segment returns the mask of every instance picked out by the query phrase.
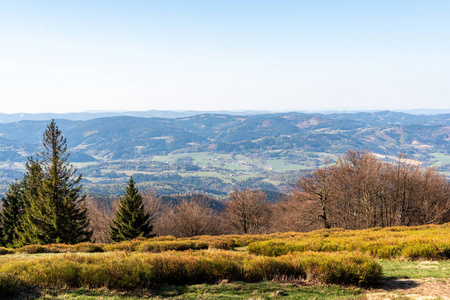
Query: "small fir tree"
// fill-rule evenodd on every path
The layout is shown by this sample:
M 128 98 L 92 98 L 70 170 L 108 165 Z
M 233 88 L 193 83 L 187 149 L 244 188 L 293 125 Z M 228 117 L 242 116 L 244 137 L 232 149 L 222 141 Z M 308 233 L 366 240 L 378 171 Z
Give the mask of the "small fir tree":
M 21 183 L 22 190 L 23 212 L 19 217 L 21 219 L 15 227 L 15 235 L 14 246 L 19 247 L 30 244 L 37 243 L 42 243 L 44 233 L 40 233 L 39 227 L 34 225 L 40 221 L 35 216 L 39 214 L 43 216 L 46 216 L 46 211 L 39 211 L 40 206 L 39 205 L 38 196 L 39 190 L 42 186 L 43 172 L 40 162 L 32 157 L 31 156 L 26 164 L 26 171 L 23 179 Z
M 141 195 L 139 194 L 138 190 L 135 186 L 135 183 L 132 177 L 131 177 L 128 183 L 125 196 L 120 199 L 119 203 L 119 207 L 115 215 L 116 219 L 110 227 L 110 238 L 116 242 L 130 240 L 139 237 L 144 237 L 149 238 L 156 235 L 152 234 L 153 226 L 152 227 L 149 214 L 145 212 Z
M 24 211 L 24 204 L 22 196 L 23 193 L 21 183 L 16 180 L 15 182 L 11 183 L 5 197 L 2 198 L 3 206 L 3 210 L 1 216 L 1 224 L 2 228 L 1 237 L 1 245 L 8 247 L 12 247 L 17 239 L 17 234 L 16 229 L 19 224 L 22 215 Z

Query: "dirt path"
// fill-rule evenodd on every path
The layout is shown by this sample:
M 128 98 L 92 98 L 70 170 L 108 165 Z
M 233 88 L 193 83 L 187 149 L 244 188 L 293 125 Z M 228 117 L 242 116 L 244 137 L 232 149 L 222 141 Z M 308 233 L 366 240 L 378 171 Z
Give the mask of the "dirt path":
M 380 288 L 369 291 L 366 295 L 368 300 L 395 299 L 441 299 L 450 300 L 450 279 L 426 278 L 422 278 L 420 279 L 405 279 L 385 280 L 381 288 Z

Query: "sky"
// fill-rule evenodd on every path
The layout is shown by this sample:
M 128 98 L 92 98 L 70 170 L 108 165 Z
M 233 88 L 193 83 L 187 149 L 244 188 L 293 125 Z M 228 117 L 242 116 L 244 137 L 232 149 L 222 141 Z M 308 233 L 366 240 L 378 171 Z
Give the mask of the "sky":
M 450 109 L 450 0 L 422 0 L 338 0 L 229 0 L 139 1 L 135 0 L 21 1 L 0 1 L 0 113 L 19 113 L 103 111 L 186 110 L 269 110 L 273 111 L 415 109 Z

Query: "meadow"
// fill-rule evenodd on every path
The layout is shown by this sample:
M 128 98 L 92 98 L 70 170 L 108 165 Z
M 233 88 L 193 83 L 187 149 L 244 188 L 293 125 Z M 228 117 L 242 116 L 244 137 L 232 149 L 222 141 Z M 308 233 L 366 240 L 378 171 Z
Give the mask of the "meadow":
M 73 245 L 58 244 L 44 245 L 31 245 L 16 249 L 0 248 L 0 298 L 35 294 L 37 299 L 46 295 L 43 299 L 58 299 L 64 295 L 68 299 L 120 299 L 133 299 L 142 293 L 158 298 L 181 298 L 194 299 L 200 295 L 208 295 L 212 298 L 234 299 L 245 298 L 272 298 L 280 289 L 287 298 L 315 297 L 319 299 L 352 298 L 361 296 L 365 289 L 375 286 L 387 278 L 413 278 L 428 277 L 449 278 L 450 238 L 450 224 L 410 227 L 377 228 L 351 231 L 340 229 L 321 230 L 307 233 L 280 233 L 264 235 L 239 235 L 205 236 L 178 239 L 168 236 L 109 244 L 84 243 Z

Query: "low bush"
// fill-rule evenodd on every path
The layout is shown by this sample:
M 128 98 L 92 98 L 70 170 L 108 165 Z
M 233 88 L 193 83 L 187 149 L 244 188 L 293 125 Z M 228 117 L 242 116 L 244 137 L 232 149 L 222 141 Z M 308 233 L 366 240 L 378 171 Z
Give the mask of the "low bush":
M 15 250 L 9 248 L 1 247 L 0 248 L 0 255 L 4 255 L 11 254 L 15 253 Z
M 105 287 L 113 289 L 127 290 L 150 287 L 154 284 L 179 284 L 212 283 L 225 279 L 246 281 L 251 282 L 256 281 L 289 278 L 300 278 L 328 284 L 357 284 L 362 285 L 371 284 L 377 281 L 381 273 L 381 267 L 366 255 L 355 253 L 336 253 L 332 255 L 312 252 L 294 253 L 278 257 L 264 257 L 241 253 L 220 250 L 208 251 L 200 251 L 153 253 L 131 253 L 117 252 L 94 255 L 66 254 L 48 257 L 18 258 L 3 261 L 0 270 L 2 276 L 15 276 L 22 281 L 28 284 L 52 288 L 96 288 Z
M 450 236 L 448 233 L 448 224 L 441 225 L 431 225 L 412 227 L 379 228 L 364 230 L 350 231 L 346 231 L 339 229 L 321 230 L 308 233 L 302 233 L 292 234 L 289 238 L 284 234 L 275 234 L 273 239 L 268 239 L 251 243 L 248 246 L 248 251 L 253 254 L 269 256 L 278 256 L 297 251 L 339 252 L 342 251 L 360 251 L 381 259 L 388 259 L 403 258 L 411 260 L 418 259 L 446 259 L 450 258 Z
M 76 252 L 75 248 L 74 250 L 74 245 L 71 245 L 59 243 L 60 244 L 52 244 L 44 245 L 40 246 L 43 247 L 47 250 L 44 252 L 49 253 L 63 253 Z
M 434 259 L 438 258 L 440 253 L 439 250 L 436 245 L 432 244 L 427 244 L 413 243 L 415 244 L 410 244 L 406 246 L 402 249 L 402 256 L 408 259 L 412 259 L 412 260 L 420 258 L 427 259 Z
M 38 244 L 24 246 L 16 250 L 21 253 L 33 254 L 42 253 L 71 253 L 84 252 L 86 253 L 103 252 L 103 247 L 106 245 L 102 244 L 96 244 L 86 242 L 88 243 L 82 243 L 73 245 L 63 244 L 59 244 L 37 245 Z M 7 250 L 13 251 L 14 254 L 14 251 L 10 249 Z
M 30 254 L 48 253 L 52 251 L 48 250 L 51 249 L 47 246 L 37 245 L 28 245 L 18 249 L 18 252 Z M 55 253 L 54 251 L 53 253 Z
M 124 251 L 131 252 L 136 251 L 136 249 L 142 242 L 143 244 L 143 240 L 142 240 L 134 239 L 136 240 L 127 241 L 116 243 L 108 244 L 103 247 L 104 252 L 117 251 Z
M 450 259 L 450 236 L 447 232 L 450 224 L 408 227 L 375 228 L 363 230 L 326 229 L 305 233 L 291 232 L 262 235 L 233 235 L 211 236 L 198 236 L 190 238 L 181 238 L 177 239 L 172 236 L 155 237 L 150 239 L 140 238 L 133 240 L 110 244 L 100 244 L 84 243 L 76 245 L 55 244 L 47 245 L 32 245 L 21 248 L 17 251 L 25 253 L 54 253 L 118 251 L 133 252 L 160 252 L 169 250 L 182 251 L 188 250 L 211 249 L 233 250 L 234 248 L 248 246 L 249 253 L 274 257 L 294 252 L 316 251 L 322 252 L 360 251 L 381 259 L 393 259 L 401 257 L 407 259 Z M 0 255 L 10 253 L 0 249 Z
M 216 239 L 218 240 L 213 240 L 208 243 L 209 244 L 209 248 L 213 249 L 226 250 L 232 250 L 237 246 L 234 240 L 235 239 Z
M 381 277 L 382 270 L 380 265 L 366 255 L 359 253 L 346 252 L 336 253 L 328 253 L 306 252 L 308 255 L 302 256 L 295 255 L 295 253 L 287 255 L 287 257 L 294 256 L 293 260 L 298 260 L 298 264 L 303 265 L 307 278 L 314 281 L 339 284 L 346 284 L 369 285 L 377 283 Z
M 82 243 L 74 245 L 72 247 L 75 252 L 79 252 L 92 253 L 104 252 L 103 247 L 105 245 L 101 244 L 97 244 L 86 242 L 87 243 Z
M 197 250 L 208 249 L 208 244 L 203 242 L 193 241 L 178 241 L 153 241 L 145 242 L 139 245 L 135 250 L 142 252 L 160 252 L 173 250 L 178 251 L 193 250 Z
M 2 299 L 5 297 L 10 297 L 15 296 L 20 293 L 21 289 L 25 286 L 24 282 L 12 275 L 8 274 L 0 274 L 0 298 Z
M 449 259 L 450 259 L 450 242 L 446 242 L 448 243 L 440 243 L 438 247 L 442 256 L 443 257 Z

